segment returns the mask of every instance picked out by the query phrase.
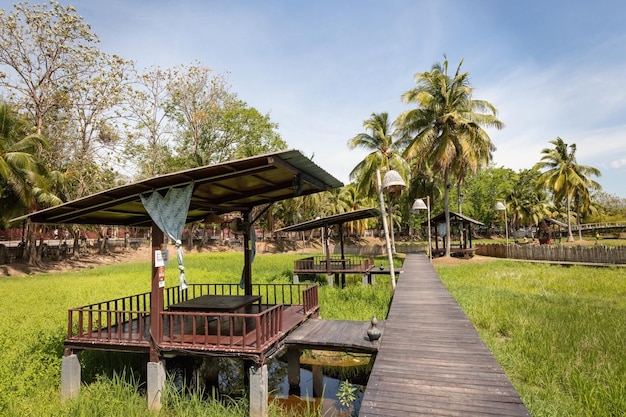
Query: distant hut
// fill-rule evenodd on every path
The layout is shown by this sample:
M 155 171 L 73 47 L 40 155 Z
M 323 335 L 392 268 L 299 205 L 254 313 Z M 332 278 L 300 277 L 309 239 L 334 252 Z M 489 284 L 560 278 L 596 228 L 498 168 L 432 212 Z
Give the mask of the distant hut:
M 484 223 L 461 214 L 450 211 L 451 243 L 451 255 L 454 256 L 455 252 L 462 254 L 472 249 L 472 226 L 484 226 Z M 445 212 L 442 213 L 430 219 L 433 234 L 435 247 L 432 254 L 440 254 L 445 253 L 445 239 L 442 239 L 442 249 L 439 248 L 439 238 L 446 236 L 446 231 Z M 422 226 L 428 227 L 428 221 L 422 223 Z M 454 247 L 452 242 L 456 242 Z

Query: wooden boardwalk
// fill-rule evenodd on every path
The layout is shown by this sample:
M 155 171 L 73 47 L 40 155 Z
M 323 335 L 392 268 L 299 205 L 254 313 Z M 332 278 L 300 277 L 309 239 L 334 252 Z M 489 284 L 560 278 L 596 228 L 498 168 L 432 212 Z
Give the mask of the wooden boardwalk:
M 370 341 L 367 335 L 367 330 L 371 327 L 371 322 L 365 322 L 338 320 L 309 319 L 286 338 L 284 343 L 286 347 L 296 347 L 300 349 L 314 349 L 336 351 L 341 351 L 363 353 L 375 353 L 378 351 L 380 340 Z M 384 331 L 385 321 L 380 321 L 377 326 L 378 330 Z
M 403 274 L 397 285 L 377 355 L 360 409 L 359 417 L 444 416 L 530 416 L 528 412 L 511 383 L 466 316 L 444 286 L 428 258 L 420 254 L 408 254 L 403 266 Z

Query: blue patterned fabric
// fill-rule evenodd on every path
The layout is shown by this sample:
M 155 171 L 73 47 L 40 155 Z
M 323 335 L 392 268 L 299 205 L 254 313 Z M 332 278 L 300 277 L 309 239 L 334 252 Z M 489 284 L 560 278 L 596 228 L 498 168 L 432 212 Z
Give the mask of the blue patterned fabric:
M 175 242 L 177 249 L 177 254 L 178 266 L 180 273 L 180 289 L 183 290 L 188 287 L 185 276 L 183 261 L 183 254 L 181 238 L 187 216 L 193 190 L 193 183 L 185 187 L 171 188 L 167 191 L 166 195 L 162 196 L 159 192 L 155 191 L 147 195 L 141 195 L 141 201 L 146 210 L 154 222 L 169 238 Z

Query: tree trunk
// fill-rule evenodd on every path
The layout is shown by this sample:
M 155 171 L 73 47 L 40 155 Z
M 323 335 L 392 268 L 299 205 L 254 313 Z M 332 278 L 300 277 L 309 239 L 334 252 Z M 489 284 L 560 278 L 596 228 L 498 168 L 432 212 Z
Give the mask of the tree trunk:
M 449 197 L 450 184 L 449 184 L 446 175 L 446 179 L 444 195 L 444 207 L 446 227 L 445 244 L 445 256 L 450 258 L 450 243 L 451 239 L 450 223 Z
M 574 238 L 572 233 L 571 218 L 571 200 L 569 196 L 567 196 L 566 199 L 567 216 L 568 234 L 568 242 L 573 242 Z

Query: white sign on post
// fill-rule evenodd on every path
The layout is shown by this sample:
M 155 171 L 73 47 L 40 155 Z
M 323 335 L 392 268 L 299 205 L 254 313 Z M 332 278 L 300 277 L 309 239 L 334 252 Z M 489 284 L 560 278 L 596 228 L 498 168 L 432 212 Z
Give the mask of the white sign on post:
M 155 264 L 154 266 L 158 268 L 159 267 L 164 267 L 165 265 L 164 258 L 163 260 L 163 255 L 161 250 L 156 250 L 155 253 Z

